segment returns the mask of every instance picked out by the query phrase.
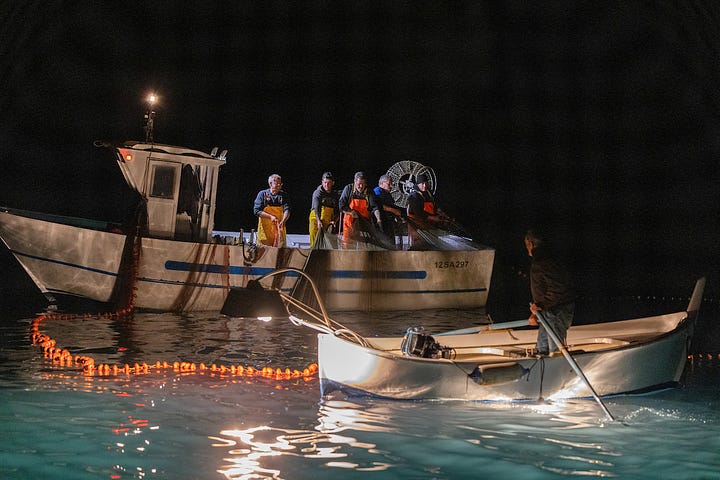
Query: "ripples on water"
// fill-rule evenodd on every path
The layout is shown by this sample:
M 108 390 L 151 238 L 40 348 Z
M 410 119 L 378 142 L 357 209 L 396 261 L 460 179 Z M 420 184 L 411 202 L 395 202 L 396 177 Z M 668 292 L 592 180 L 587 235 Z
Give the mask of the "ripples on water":
M 665 478 L 720 478 L 719 360 L 698 361 L 688 372 L 686 388 L 637 397 L 616 397 L 605 401 L 619 422 L 607 423 L 595 402 L 578 400 L 559 403 L 490 404 L 461 402 L 401 402 L 336 398 L 321 401 L 317 379 L 279 382 L 271 379 L 164 373 L 114 378 L 87 378 L 73 370 L 51 365 L 28 340 L 30 320 L 3 320 L 0 356 L 0 420 L 0 478 L 107 479 L 144 478 L 200 479 L 217 478 L 359 478 L 436 478 L 441 479 L 501 477 L 535 479 L 564 477 Z M 98 319 L 46 320 L 40 329 L 76 354 L 91 355 L 96 361 L 117 364 L 162 360 L 301 368 L 316 360 L 315 334 L 284 322 L 267 324 L 218 316 L 189 316 L 138 314 L 133 321 Z M 467 326 L 482 320 L 482 312 L 430 312 L 418 321 L 409 311 L 375 317 L 371 322 L 364 314 L 346 315 L 338 319 L 363 334 L 401 335 L 408 326 L 422 325 L 435 330 Z

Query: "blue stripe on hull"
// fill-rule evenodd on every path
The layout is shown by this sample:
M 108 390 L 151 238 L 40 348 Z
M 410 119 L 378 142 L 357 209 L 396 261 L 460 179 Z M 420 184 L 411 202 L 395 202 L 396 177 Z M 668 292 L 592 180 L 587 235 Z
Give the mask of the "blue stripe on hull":
M 374 293 L 393 294 L 444 294 L 467 293 L 478 293 L 488 291 L 484 286 L 479 288 L 440 290 L 421 290 L 417 289 L 409 290 L 390 290 L 374 291 Z M 226 286 L 221 284 L 202 283 L 198 283 L 183 281 L 157 279 L 146 277 L 139 277 L 138 282 L 144 282 L 182 286 L 189 286 L 201 288 L 226 288 Z M 355 295 L 361 293 L 367 293 L 370 291 L 362 290 L 354 290 L 345 289 L 341 290 L 328 290 L 334 294 L 342 294 Z M 282 289 L 289 292 L 292 289 Z
M 182 262 L 169 260 L 165 262 L 165 269 L 173 271 L 182 271 L 193 272 L 214 273 L 219 274 L 228 273 L 232 275 L 263 275 L 275 270 L 272 268 L 267 268 L 240 266 L 228 266 L 213 264 L 199 264 L 187 262 Z M 347 279 L 421 279 L 427 278 L 427 272 L 423 270 L 409 271 L 389 271 L 385 272 L 379 271 L 345 270 L 335 270 L 327 272 L 330 278 Z M 287 276 L 299 276 L 294 272 L 288 272 Z
M 276 270 L 273 268 L 236 266 L 226 267 L 221 265 L 205 264 L 193 264 L 188 262 L 166 261 L 166 270 L 211 273 L 219 274 L 227 272 L 232 275 L 260 276 Z M 425 271 L 401 271 L 379 272 L 366 272 L 354 270 L 339 270 L 327 272 L 330 278 L 341 279 L 423 279 L 427 276 Z M 27 254 L 11 250 L 12 254 L 32 259 L 113 277 L 117 277 L 116 273 L 87 266 Z M 441 290 L 401 290 L 383 291 L 384 294 L 438 294 L 471 293 L 485 292 L 488 288 L 480 288 Z M 170 285 L 189 286 L 203 288 L 226 288 L 224 284 L 201 283 L 192 283 L 185 281 L 168 280 L 146 277 L 139 277 L 137 281 Z M 364 292 L 359 290 L 335 290 L 333 294 L 342 294 L 353 295 Z M 288 272 L 287 276 L 298 276 L 297 272 Z M 69 292 L 62 292 L 68 294 L 73 294 Z
M 171 271 L 220 274 L 241 275 L 260 276 L 272 272 L 276 268 L 262 267 L 234 266 L 229 266 L 213 264 L 200 264 L 168 260 L 165 263 L 165 269 Z M 295 272 L 288 272 L 287 276 L 300 276 Z
M 458 289 L 442 290 L 420 290 L 416 289 L 410 290 L 371 290 L 373 291 L 367 290 L 363 291 L 359 290 L 332 290 L 332 294 L 347 294 L 370 293 L 395 294 L 443 294 L 466 293 L 478 293 L 488 291 L 484 286 L 479 288 Z
M 423 270 L 413 271 L 385 271 L 387 272 L 375 271 L 347 270 L 335 270 L 328 272 L 330 277 L 330 278 L 343 279 L 411 279 L 409 280 L 424 279 L 427 277 L 427 272 Z

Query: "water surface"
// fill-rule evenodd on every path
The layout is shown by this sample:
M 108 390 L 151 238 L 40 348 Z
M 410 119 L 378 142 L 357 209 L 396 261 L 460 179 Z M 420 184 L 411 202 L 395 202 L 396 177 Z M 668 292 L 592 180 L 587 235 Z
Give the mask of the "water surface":
M 317 378 L 284 380 L 164 371 L 141 376 L 87 377 L 75 369 L 53 365 L 29 339 L 32 318 L 6 318 L 2 323 L 0 361 L 0 478 L 107 479 L 151 478 L 166 479 L 300 479 L 304 478 L 411 479 L 505 478 L 522 479 L 566 478 L 707 479 L 720 477 L 720 360 L 703 358 L 690 363 L 683 387 L 650 395 L 607 399 L 605 403 L 619 421 L 608 423 L 596 403 L 584 400 L 550 403 L 494 404 L 462 402 L 405 402 L 344 398 L 320 399 Z M 302 369 L 316 359 L 315 333 L 281 322 L 264 323 L 208 315 L 136 314 L 133 320 L 98 318 L 47 319 L 39 328 L 75 354 L 92 356 L 97 362 L 118 363 L 180 361 Z M 337 318 L 364 334 L 402 334 L 408 326 L 425 325 L 430 331 L 465 326 L 484 320 L 482 312 L 429 312 L 418 318 L 408 311 L 372 316 L 347 314 Z

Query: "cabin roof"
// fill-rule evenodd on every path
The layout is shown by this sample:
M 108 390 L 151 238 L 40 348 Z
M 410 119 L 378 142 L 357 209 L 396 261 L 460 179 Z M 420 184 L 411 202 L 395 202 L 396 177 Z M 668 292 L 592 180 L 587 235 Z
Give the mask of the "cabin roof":
M 126 141 L 123 146 L 125 148 L 130 148 L 134 150 L 149 151 L 168 154 L 199 158 L 214 159 L 218 160 L 218 158 L 214 157 L 207 153 L 191 149 L 185 147 L 162 144 L 152 144 L 136 141 Z

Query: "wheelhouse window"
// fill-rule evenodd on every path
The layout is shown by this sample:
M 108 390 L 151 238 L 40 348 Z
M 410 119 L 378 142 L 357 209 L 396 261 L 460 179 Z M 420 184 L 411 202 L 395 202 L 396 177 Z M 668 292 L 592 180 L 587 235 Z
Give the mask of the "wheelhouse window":
M 168 199 L 172 199 L 174 196 L 174 188 L 176 173 L 176 167 L 172 166 L 165 166 L 157 165 L 154 167 L 152 188 L 150 194 L 153 197 Z

